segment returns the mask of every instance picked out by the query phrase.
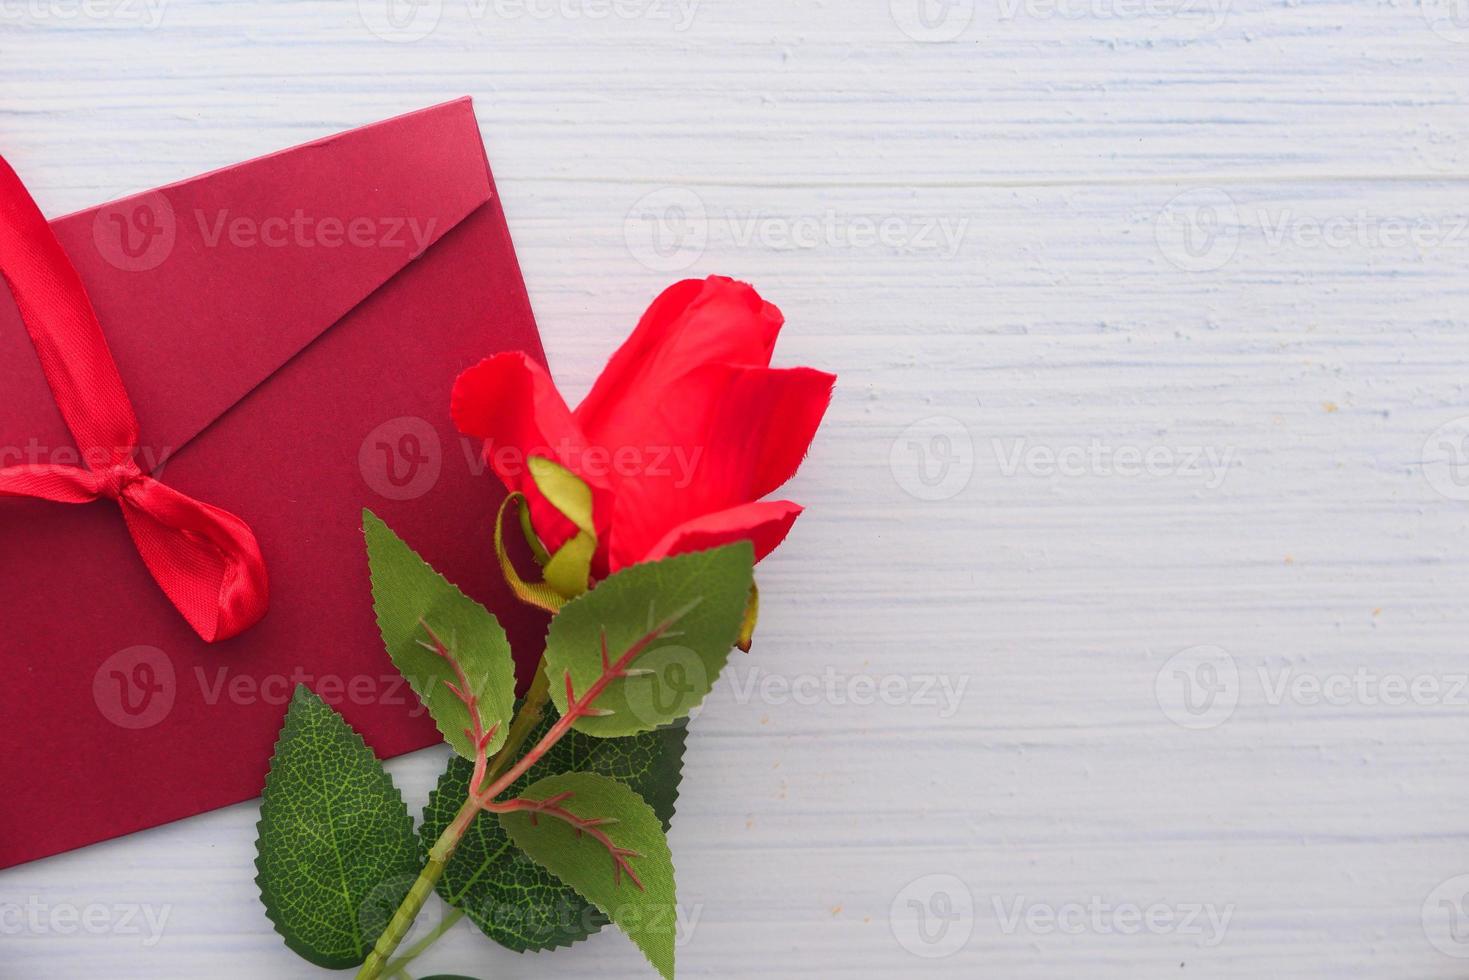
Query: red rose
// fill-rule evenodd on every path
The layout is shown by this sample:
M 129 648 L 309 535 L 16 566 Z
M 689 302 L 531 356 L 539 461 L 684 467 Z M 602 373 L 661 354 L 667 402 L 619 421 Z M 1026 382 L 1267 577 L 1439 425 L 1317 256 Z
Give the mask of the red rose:
M 761 559 L 781 543 L 802 508 L 793 502 L 760 500 L 788 481 L 800 465 L 829 403 L 835 376 L 808 368 L 774 369 L 768 366 L 784 317 L 749 286 L 723 277 L 678 282 L 658 297 L 575 411 L 570 410 L 544 368 L 522 353 L 505 353 L 483 361 L 460 376 L 453 391 L 452 416 L 462 433 L 485 439 L 484 456 L 509 490 L 524 492 L 530 503 L 532 524 L 547 549 L 553 553 L 575 534 L 575 527 L 542 497 L 530 475 L 526 460 L 536 456 L 551 459 L 574 473 L 591 488 L 598 545 L 592 568 L 597 578 L 631 564 L 748 539 Z

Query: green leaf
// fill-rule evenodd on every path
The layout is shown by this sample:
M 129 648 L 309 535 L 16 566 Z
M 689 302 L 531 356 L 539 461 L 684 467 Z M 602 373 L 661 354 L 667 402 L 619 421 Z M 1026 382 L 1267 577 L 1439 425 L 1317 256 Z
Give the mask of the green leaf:
M 589 486 L 568 469 L 546 458 L 533 457 L 528 460 L 528 467 L 537 488 L 550 503 L 578 528 L 578 534 L 564 544 L 544 565 L 544 576 L 547 585 L 566 598 L 573 598 L 586 592 L 590 575 L 590 565 L 598 544 L 593 517 L 593 495 Z
M 420 871 L 419 852 L 411 818 L 396 786 L 361 737 L 330 707 L 303 686 L 297 686 L 268 773 L 258 826 L 256 880 L 268 916 L 292 950 L 317 966 L 340 970 L 361 964 Z
M 653 809 L 624 783 L 591 773 L 568 773 L 539 780 L 520 794 L 522 798 L 541 801 L 569 794 L 559 806 L 581 820 L 600 819 L 610 821 L 598 828 L 616 847 L 636 853 L 627 859 L 631 872 L 618 873 L 609 849 L 590 832 L 584 832 L 548 813 L 511 812 L 500 815 L 500 822 L 520 848 L 595 905 L 637 945 L 662 976 L 671 980 L 674 973 L 676 915 L 674 869 L 664 831 Z
M 749 653 L 752 647 L 754 634 L 758 624 L 759 612 L 759 595 L 758 584 L 752 582 L 750 593 L 736 646 L 744 652 Z
M 487 732 L 499 726 L 487 749 L 491 754 L 503 744 L 514 701 L 514 665 L 508 638 L 495 617 L 436 572 L 374 514 L 364 510 L 364 530 L 368 548 L 374 605 L 380 630 L 389 656 L 429 711 L 444 738 L 459 755 L 473 759 L 476 751 L 467 731 L 473 727 L 468 707 L 448 686 L 459 682 L 454 663 L 435 650 L 439 643 L 460 667 L 476 700 L 480 723 Z
M 504 530 L 507 512 L 513 506 L 519 509 L 523 534 L 541 564 L 545 564 L 544 549 L 529 522 L 529 511 L 527 501 L 523 494 L 515 492 L 506 496 L 496 517 L 494 545 L 501 572 L 513 594 L 521 601 L 553 613 L 557 613 L 567 600 L 544 582 L 526 582 L 519 573 L 505 545 Z
M 537 951 L 570 945 L 598 932 L 606 923 L 604 915 L 567 885 L 526 856 L 510 839 L 497 818 L 483 812 L 473 820 L 436 889 L 447 903 L 462 910 L 488 937 L 516 952 Z M 623 739 L 599 739 L 571 731 L 503 794 L 510 799 L 541 778 L 566 772 L 591 772 L 623 781 L 648 801 L 666 829 L 674 815 L 686 738 L 683 724 Z M 451 761 L 426 807 L 420 837 L 423 848 L 430 847 L 452 820 L 465 799 L 473 765 L 457 757 Z M 550 710 L 526 740 L 526 746 L 534 746 L 556 722 Z
M 565 676 L 569 670 L 576 698 L 584 698 L 603 674 L 602 645 L 604 633 L 609 659 L 614 663 L 660 625 L 667 628 L 630 662 L 631 675 L 612 681 L 594 703 L 594 711 L 611 713 L 577 719 L 575 729 L 599 737 L 616 737 L 646 731 L 688 715 L 710 691 L 740 634 L 752 585 L 753 548 L 748 541 L 711 549 L 629 567 L 603 580 L 594 590 L 566 605 L 550 626 L 545 657 L 552 699 L 563 714 L 568 710 Z
M 512 495 L 519 499 L 518 513 L 522 534 L 532 553 L 533 558 L 538 566 L 543 567 L 550 560 L 550 556 L 533 525 L 528 503 L 524 494 L 517 492 Z

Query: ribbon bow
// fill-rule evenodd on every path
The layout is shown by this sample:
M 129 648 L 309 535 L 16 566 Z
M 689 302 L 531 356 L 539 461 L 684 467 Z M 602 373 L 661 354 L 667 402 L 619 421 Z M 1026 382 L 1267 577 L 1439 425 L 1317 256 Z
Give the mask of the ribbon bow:
M 28 497 L 69 504 L 82 504 L 104 499 L 118 502 L 131 536 L 148 569 L 173 604 L 206 643 L 231 638 L 259 622 L 268 607 L 268 578 L 258 544 L 249 527 L 235 515 L 183 495 L 143 472 L 135 460 L 140 433 L 134 410 L 83 284 L 51 228 L 15 172 L 0 157 L 0 274 L 9 286 L 60 412 L 90 469 L 44 463 L 0 468 L 0 497 Z

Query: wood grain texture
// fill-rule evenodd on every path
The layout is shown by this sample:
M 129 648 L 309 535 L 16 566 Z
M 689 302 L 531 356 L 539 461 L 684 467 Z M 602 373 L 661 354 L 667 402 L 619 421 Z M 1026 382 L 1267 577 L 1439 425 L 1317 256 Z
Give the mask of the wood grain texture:
M 790 318 L 777 360 L 835 369 L 842 379 L 827 426 L 789 494 L 810 506 L 787 545 L 762 568 L 762 632 L 696 722 L 673 839 L 683 904 L 699 921 L 678 955 L 684 976 L 1442 978 L 1469 976 L 1463 903 L 1469 864 L 1466 661 L 1464 428 L 1469 367 L 1469 10 L 1439 1 L 933 0 L 925 29 L 911 1 L 764 0 L 685 6 L 566 4 L 427 0 L 435 28 L 415 42 L 380 39 L 386 0 L 167 3 L 154 26 L 144 5 L 104 0 L 86 16 L 65 0 L 0 0 L 0 145 L 53 215 L 464 93 L 473 94 L 555 372 L 575 398 L 659 287 L 685 273 L 723 272 L 754 281 Z M 0 874 L 0 978 L 316 977 L 271 932 L 252 883 L 254 804 Z M 611 933 L 556 955 L 514 956 L 460 926 L 417 969 L 496 978 L 649 974 L 632 944 Z M 444 758 L 433 751 L 391 765 L 413 806 L 424 800 Z M 169 915 L 157 943 L 120 909 Z M 93 907 L 100 929 L 66 928 L 66 910 Z M 1206 913 L 1228 920 L 1218 943 Z

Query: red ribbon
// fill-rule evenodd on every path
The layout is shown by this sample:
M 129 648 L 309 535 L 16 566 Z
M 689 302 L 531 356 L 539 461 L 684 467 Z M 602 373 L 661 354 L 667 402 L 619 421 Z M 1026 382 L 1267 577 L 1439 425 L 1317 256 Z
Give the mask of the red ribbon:
M 0 469 L 0 497 L 27 497 L 79 505 L 105 498 L 118 502 L 135 545 L 155 580 L 193 628 L 207 643 L 232 638 L 257 623 L 268 608 L 268 578 L 258 544 L 249 527 L 236 516 L 173 490 L 142 471 L 136 461 L 139 432 L 134 410 L 83 284 L 51 228 L 13 169 L 0 157 L 0 275 L 8 283 L 61 414 L 90 469 L 46 464 L 30 464 Z

